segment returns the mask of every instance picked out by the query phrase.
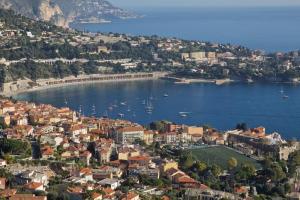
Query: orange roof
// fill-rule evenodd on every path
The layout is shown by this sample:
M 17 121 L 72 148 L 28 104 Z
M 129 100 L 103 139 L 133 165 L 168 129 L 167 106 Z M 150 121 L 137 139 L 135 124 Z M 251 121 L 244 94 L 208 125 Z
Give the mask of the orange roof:
M 103 195 L 96 192 L 95 191 L 92 195 L 92 199 L 94 199 L 98 198 L 102 196 Z
M 126 196 L 121 199 L 123 200 L 130 200 L 135 198 L 139 196 L 139 195 L 133 192 L 130 192 L 126 195 L 124 195 Z
M 43 184 L 38 182 L 31 182 L 29 183 L 25 186 L 25 187 L 32 190 L 35 190 L 40 187 L 44 185 Z
M 161 200 L 169 200 L 171 199 L 167 196 L 165 195 L 161 197 Z
M 42 155 L 53 155 L 54 151 L 50 146 L 46 146 L 42 148 Z
M 83 189 L 81 187 L 77 186 L 78 187 L 68 187 L 67 191 L 71 193 L 77 193 L 78 194 L 83 192 Z
M 89 174 L 92 174 L 92 170 L 89 168 L 82 168 L 80 171 L 81 174 L 87 174 L 85 175 Z
M 1 178 L 0 176 L 0 185 L 5 185 L 6 183 L 6 178 Z
M 129 157 L 128 160 L 131 161 L 148 161 L 151 159 L 147 156 L 132 156 L 134 157 Z
M 234 189 L 234 192 L 239 194 L 246 193 L 248 192 L 247 188 L 243 186 L 239 187 L 235 187 Z
M 183 176 L 181 177 L 179 177 L 178 180 L 179 183 L 192 183 L 193 184 L 198 182 L 193 179 L 189 177 Z
M 113 195 L 114 194 L 114 190 L 108 187 L 107 188 L 103 188 L 102 191 L 107 195 Z
M 127 127 L 121 127 L 117 129 L 119 132 L 131 132 L 140 131 L 144 131 L 144 128 L 141 126 L 129 126 Z
M 15 195 L 9 198 L 9 200 L 45 200 L 48 198 L 45 196 L 36 196 L 32 194 L 15 194 Z
M 0 191 L 0 197 L 4 197 L 5 198 L 15 195 L 17 191 L 16 189 L 7 189 Z

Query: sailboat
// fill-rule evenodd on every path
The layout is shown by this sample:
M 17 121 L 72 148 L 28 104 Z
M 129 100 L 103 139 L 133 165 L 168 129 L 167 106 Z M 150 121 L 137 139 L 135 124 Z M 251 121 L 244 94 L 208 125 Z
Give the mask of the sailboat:
M 108 118 L 108 114 L 106 110 L 103 115 L 104 118 Z
M 281 87 L 280 93 L 283 94 L 284 92 L 283 88 Z
M 64 102 L 67 107 L 68 102 L 65 98 Z
M 94 104 L 92 107 L 92 116 L 95 116 L 96 114 L 96 108 Z

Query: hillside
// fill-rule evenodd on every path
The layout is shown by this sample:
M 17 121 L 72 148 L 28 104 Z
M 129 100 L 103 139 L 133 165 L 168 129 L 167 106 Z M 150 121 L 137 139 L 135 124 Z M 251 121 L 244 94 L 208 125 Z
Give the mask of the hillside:
M 112 5 L 112 4 L 105 0 L 44 0 L 0 0 L 0 7 L 6 9 L 11 9 L 20 14 L 27 17 L 37 20 L 49 21 L 59 26 L 67 26 L 72 22 L 76 23 L 87 22 L 98 22 L 110 20 L 117 18 L 132 18 L 137 17 L 137 15 L 116 7 Z

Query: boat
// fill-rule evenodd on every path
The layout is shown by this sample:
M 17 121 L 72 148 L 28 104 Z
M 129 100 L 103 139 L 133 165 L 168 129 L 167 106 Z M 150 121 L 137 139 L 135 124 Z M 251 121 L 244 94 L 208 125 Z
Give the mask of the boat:
M 92 107 L 92 116 L 95 116 L 96 114 L 96 108 L 94 104 Z
M 146 101 L 144 99 L 142 102 L 143 105 L 146 105 Z
M 129 108 L 128 106 L 127 112 L 131 112 L 130 106 Z
M 151 102 L 147 102 L 147 105 L 145 107 L 146 110 L 151 110 L 151 112 L 154 108 Z
M 284 92 L 283 88 L 281 88 L 280 93 L 283 94 Z
M 286 95 L 283 95 L 282 98 L 284 99 L 288 99 L 290 97 Z
M 188 117 L 188 114 L 192 113 L 190 112 L 179 112 L 179 115 L 182 117 Z
M 190 81 L 185 79 L 182 79 L 173 83 L 177 84 L 190 84 Z
M 106 110 L 103 115 L 103 118 L 108 118 L 108 114 Z
M 165 93 L 163 96 L 166 97 L 170 96 L 169 95 Z
M 109 110 L 113 110 L 113 107 L 111 106 L 108 107 Z
M 185 114 L 180 114 L 181 117 L 187 117 L 189 115 Z
M 122 113 L 117 114 L 119 115 L 119 117 L 123 118 L 124 116 L 124 114 Z
M 64 102 L 67 107 L 68 102 L 65 98 Z
M 120 105 L 124 106 L 128 103 L 125 102 L 120 102 Z

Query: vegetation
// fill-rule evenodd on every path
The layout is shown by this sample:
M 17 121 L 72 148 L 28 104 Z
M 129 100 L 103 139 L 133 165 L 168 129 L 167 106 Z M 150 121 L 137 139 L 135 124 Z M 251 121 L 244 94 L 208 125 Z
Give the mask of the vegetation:
M 217 147 L 211 147 L 196 149 L 191 150 L 192 156 L 198 160 L 203 161 L 207 163 L 216 164 L 220 166 L 224 169 L 231 169 L 237 167 L 241 167 L 244 162 L 244 164 L 248 163 L 253 164 L 256 168 L 260 168 L 260 165 L 253 159 L 249 158 L 246 156 L 236 152 L 235 151 L 225 147 L 219 146 Z

